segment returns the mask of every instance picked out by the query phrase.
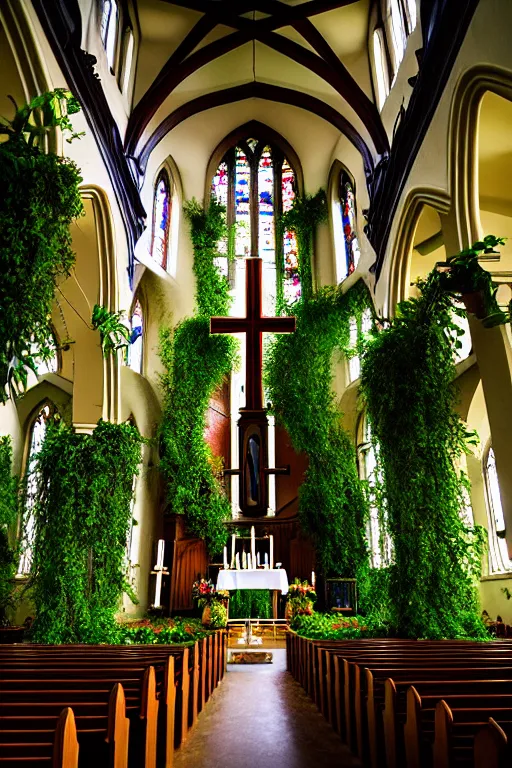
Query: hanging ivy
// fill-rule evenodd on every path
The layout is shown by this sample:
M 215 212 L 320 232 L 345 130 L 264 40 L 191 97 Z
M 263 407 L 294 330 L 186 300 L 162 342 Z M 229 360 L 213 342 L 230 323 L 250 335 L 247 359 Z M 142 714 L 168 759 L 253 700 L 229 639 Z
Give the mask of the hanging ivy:
M 45 643 L 90 643 L 117 642 L 119 631 L 115 618 L 124 591 L 134 597 L 125 579 L 124 566 L 127 536 L 131 522 L 131 504 L 134 478 L 140 467 L 142 438 L 134 426 L 100 421 L 92 434 L 78 434 L 62 422 L 50 423 L 35 468 L 38 485 L 36 502 L 34 506 L 35 532 L 31 581 L 31 593 L 36 613 L 33 629 L 33 641 Z
M 0 198 L 0 364 L 0 403 L 7 399 L 5 386 L 11 375 L 21 384 L 26 383 L 25 366 L 36 370 L 36 358 L 52 355 L 50 317 L 56 280 L 69 273 L 74 263 L 69 224 L 84 213 L 78 187 L 82 180 L 79 170 L 72 161 L 44 151 L 38 143 L 50 129 L 58 126 L 67 131 L 72 130 L 68 115 L 78 111 L 79 105 L 68 90 L 58 89 L 33 99 L 26 107 L 18 108 L 12 121 L 2 120 L 0 131 L 8 139 L 0 144 L 0 176 L 2 180 L 2 194 Z
M 185 207 L 185 213 L 189 221 L 194 249 L 194 271 L 196 278 L 196 315 L 179 323 L 175 329 L 162 329 L 160 336 L 160 354 L 165 370 L 162 380 L 164 395 L 164 412 L 160 431 L 161 441 L 161 470 L 167 481 L 167 498 L 170 512 L 185 515 L 190 533 L 205 540 L 211 555 L 220 553 L 227 537 L 224 521 L 230 517 L 231 507 L 221 482 L 214 457 L 204 437 L 209 400 L 231 371 L 236 357 L 236 343 L 231 336 L 209 334 L 211 315 L 226 315 L 230 309 L 229 284 L 214 264 L 218 243 L 226 234 L 224 209 L 213 199 L 206 211 L 193 199 Z
M 235 590 L 230 593 L 229 608 L 229 618 L 233 619 L 242 618 L 254 618 L 271 619 L 273 614 L 272 599 L 271 594 L 269 590 Z
M 320 189 L 314 196 L 306 195 L 295 199 L 292 208 L 283 215 L 280 225 L 283 231 L 288 230 L 296 233 L 298 249 L 299 274 L 301 283 L 301 292 L 304 300 L 309 300 L 313 294 L 313 275 L 312 268 L 314 235 L 319 224 L 327 220 L 327 202 L 324 190 Z M 282 295 L 282 285 L 280 290 L 278 289 L 278 296 Z M 282 308 L 278 306 L 278 311 Z
M 426 280 L 418 283 L 420 296 L 399 304 L 396 318 L 368 344 L 363 359 L 361 385 L 382 470 L 390 532 L 394 542 L 394 558 L 389 570 L 389 590 L 392 598 L 388 603 L 393 629 L 400 636 L 429 638 L 486 637 L 485 631 L 479 617 L 477 586 L 482 555 L 483 531 L 469 523 L 467 513 L 469 482 L 457 465 L 461 456 L 467 449 L 470 436 L 455 409 L 456 399 L 454 351 L 460 331 L 453 321 L 454 302 L 444 273 L 434 270 Z
M 302 529 L 311 536 L 316 550 L 318 562 L 325 576 L 355 577 L 367 563 L 365 532 L 367 516 L 367 500 L 358 476 L 355 449 L 342 425 L 342 418 L 333 389 L 333 357 L 336 351 L 350 350 L 349 326 L 351 317 L 357 317 L 360 326 L 362 312 L 372 303 L 362 281 L 345 295 L 339 287 L 318 290 L 309 300 L 303 300 L 293 306 L 293 312 L 297 319 L 295 334 L 277 336 L 267 352 L 265 383 L 276 418 L 286 428 L 295 451 L 307 454 L 309 462 L 305 480 L 299 491 L 299 518 Z
M 12 473 L 12 442 L 10 436 L 1 436 L 0 441 L 0 627 L 4 626 L 9 624 L 8 616 L 9 610 L 14 607 L 14 578 L 16 573 L 17 547 L 11 545 L 10 537 L 16 524 L 18 508 L 17 503 L 17 492 L 18 484 L 17 479 Z

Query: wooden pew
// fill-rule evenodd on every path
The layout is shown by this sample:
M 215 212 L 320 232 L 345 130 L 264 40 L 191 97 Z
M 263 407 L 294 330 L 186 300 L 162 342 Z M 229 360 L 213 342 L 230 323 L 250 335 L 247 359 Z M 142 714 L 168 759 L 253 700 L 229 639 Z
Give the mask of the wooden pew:
M 0 716 L 0 724 L 1 750 L 0 763 L 1 768 L 10 768 L 21 763 L 32 765 L 52 764 L 59 756 L 59 742 L 54 749 L 54 730 L 59 721 L 62 704 L 26 704 L 18 701 L 16 708 L 11 703 L 10 708 L 16 710 L 16 715 Z M 122 684 L 116 683 L 106 700 L 95 702 L 88 701 L 86 711 L 93 713 L 95 728 L 83 731 L 87 739 L 79 745 L 87 742 L 90 736 L 94 741 L 93 757 L 95 765 L 111 768 L 128 768 L 129 721 L 126 715 L 126 704 Z M 73 730 L 77 736 L 77 731 L 67 721 L 67 725 L 61 724 L 57 734 L 68 747 L 72 741 Z M 72 708 L 76 712 L 83 708 L 84 702 L 79 700 Z M 84 761 L 83 765 L 88 765 L 86 751 L 80 749 L 80 756 Z M 16 728 L 6 727 L 6 720 L 10 726 L 16 724 Z M 2 691 L 2 708 L 4 695 Z
M 74 716 L 72 709 L 68 707 L 63 710 L 59 717 L 55 733 L 55 737 L 53 747 L 52 768 L 78 768 L 78 763 L 79 747 L 77 738 L 76 727 Z
M 483 728 L 476 734 L 474 742 L 474 768 L 502 768 L 506 765 L 506 761 L 510 762 L 510 756 L 507 736 L 504 731 L 496 721 L 491 717 L 487 726 Z

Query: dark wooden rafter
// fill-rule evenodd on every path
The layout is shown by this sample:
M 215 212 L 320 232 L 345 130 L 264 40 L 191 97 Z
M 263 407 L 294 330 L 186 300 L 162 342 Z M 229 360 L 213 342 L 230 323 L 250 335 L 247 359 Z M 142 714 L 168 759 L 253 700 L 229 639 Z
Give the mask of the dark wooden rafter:
M 204 11 L 204 15 L 195 25 L 169 59 L 157 78 L 133 111 L 128 124 L 125 147 L 128 154 L 134 156 L 144 130 L 162 103 L 183 80 L 205 65 L 252 40 L 257 40 L 298 63 L 316 74 L 330 84 L 348 103 L 365 125 L 379 154 L 384 155 L 389 149 L 387 138 L 377 109 L 356 82 L 323 37 L 309 20 L 309 15 L 350 4 L 356 0 L 333 3 L 306 3 L 292 7 L 279 3 L 262 0 L 255 3 L 242 3 L 234 12 L 232 3 L 216 2 L 214 11 L 208 3 L 176 3 Z M 192 53 L 193 50 L 218 22 L 234 27 L 236 31 Z M 303 46 L 273 32 L 277 28 L 292 23 L 317 52 L 313 53 Z M 253 9 L 273 14 L 267 18 L 252 20 L 238 15 Z M 323 5 L 323 11 L 319 11 L 318 5 Z
M 203 95 L 186 103 L 172 112 L 157 128 L 149 138 L 142 151 L 139 161 L 143 173 L 151 153 L 160 141 L 172 130 L 183 121 L 203 111 L 227 104 L 251 98 L 256 98 L 288 104 L 308 111 L 320 117 L 335 127 L 350 140 L 362 155 L 366 176 L 371 177 L 374 169 L 372 153 L 363 139 L 346 118 L 329 105 L 317 98 L 296 90 L 259 82 L 251 82 L 246 84 L 229 88 Z
M 278 3 L 274 0 L 270 2 L 250 2 L 238 3 L 235 10 L 233 0 L 216 0 L 214 8 L 210 0 L 164 0 L 168 3 L 202 13 L 211 13 L 221 19 L 218 23 L 226 23 L 225 19 L 229 16 L 233 21 L 242 14 L 257 10 L 272 14 L 274 27 L 287 25 L 298 19 L 307 18 L 353 4 L 356 0 L 310 0 L 295 6 L 289 6 L 278 1 L 280 7 L 276 7 Z M 270 19 L 260 19 L 257 23 L 268 22 Z

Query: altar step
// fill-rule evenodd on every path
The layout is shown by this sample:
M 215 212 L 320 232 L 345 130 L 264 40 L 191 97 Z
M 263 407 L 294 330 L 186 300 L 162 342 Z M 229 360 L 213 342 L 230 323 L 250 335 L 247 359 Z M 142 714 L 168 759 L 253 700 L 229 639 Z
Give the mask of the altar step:
M 252 637 L 256 642 L 252 643 L 250 647 L 254 648 L 285 648 L 286 644 L 287 622 L 283 619 L 250 619 L 251 625 Z M 239 648 L 249 647 L 244 641 L 246 633 L 246 619 L 230 619 L 227 626 L 228 632 L 228 648 Z

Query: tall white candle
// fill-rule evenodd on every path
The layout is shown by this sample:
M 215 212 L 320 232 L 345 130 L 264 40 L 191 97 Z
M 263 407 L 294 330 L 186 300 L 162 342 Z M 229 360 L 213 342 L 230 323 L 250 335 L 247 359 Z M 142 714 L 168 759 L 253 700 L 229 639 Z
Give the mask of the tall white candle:
M 271 535 L 270 538 L 270 569 L 274 569 L 274 561 L 273 542 L 273 535 Z
M 256 558 L 255 543 L 255 528 L 253 525 L 251 528 L 251 557 L 254 562 Z
M 236 559 L 235 561 L 236 547 L 236 534 L 232 534 L 232 542 L 231 549 L 232 553 L 231 560 L 232 567 L 235 567 Z
M 315 588 L 316 579 L 314 570 L 313 572 L 312 570 L 311 579 L 311 583 L 313 588 Z
M 257 567 L 260 567 L 261 564 L 260 559 L 260 553 L 258 550 L 257 557 Z
M 251 570 L 253 569 L 253 565 L 251 553 L 248 553 L 247 556 L 247 567 L 250 571 Z
M 158 542 L 157 559 L 157 566 L 163 567 L 164 555 L 164 550 L 165 544 L 164 540 L 160 539 Z
M 236 565 L 236 569 L 239 570 L 240 570 L 240 558 L 239 553 L 236 553 L 236 560 L 235 558 Z
M 247 556 L 245 551 L 243 551 L 242 558 L 242 568 L 245 569 L 247 568 Z
M 224 546 L 223 558 L 224 568 L 225 569 L 229 568 L 228 567 L 227 552 L 227 546 Z
M 264 562 L 265 568 L 266 570 L 268 567 L 268 554 L 269 553 L 265 552 Z

